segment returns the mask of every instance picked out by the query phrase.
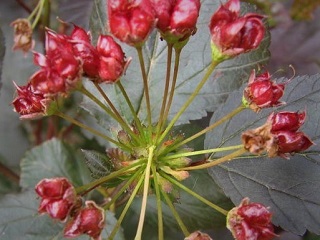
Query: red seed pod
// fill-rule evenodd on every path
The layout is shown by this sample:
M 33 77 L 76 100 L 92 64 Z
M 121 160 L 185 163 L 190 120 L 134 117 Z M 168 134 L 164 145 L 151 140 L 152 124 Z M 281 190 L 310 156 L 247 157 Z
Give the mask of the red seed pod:
M 75 190 L 69 181 L 65 178 L 53 178 L 51 179 L 43 179 L 36 185 L 35 190 L 38 195 L 42 198 L 38 211 L 41 213 L 48 213 L 52 218 L 61 220 L 62 221 L 67 217 L 72 208 L 75 204 L 77 199 Z
M 242 200 L 239 206 L 234 208 L 230 210 L 227 216 L 227 228 L 232 232 L 233 236 L 236 240 L 249 240 L 247 239 L 256 240 L 269 240 L 273 239 L 276 235 L 273 231 L 273 227 L 271 221 L 271 214 L 268 209 L 263 205 L 259 203 L 250 203 L 248 197 Z
M 157 21 L 157 27 L 160 31 L 163 38 L 169 42 L 174 43 L 186 40 L 187 39 L 196 32 L 196 25 L 199 14 L 200 8 L 200 0 L 179 0 L 175 1 L 159 0 L 151 0 L 156 15 Z
M 73 81 L 79 78 L 80 67 L 80 63 L 76 58 L 73 51 L 73 46 L 70 42 L 70 37 L 66 36 L 67 35 L 58 34 L 48 29 L 46 32 L 46 47 L 45 45 L 46 51 L 47 65 L 46 67 L 57 72 L 61 77 L 69 81 Z
M 121 41 L 133 46 L 138 46 L 142 44 L 146 39 L 149 35 L 153 28 L 155 24 L 155 18 L 152 6 L 148 0 L 134 0 L 130 1 L 122 0 L 109 0 L 108 3 L 109 27 L 112 34 Z
M 73 50 L 74 55 L 81 60 L 82 64 L 83 72 L 86 76 L 93 78 L 97 77 L 98 75 L 99 63 L 99 55 L 95 47 L 92 46 L 91 41 L 91 35 L 87 33 L 84 29 L 74 25 L 74 28 L 70 38 L 71 38 L 70 43 L 72 44 Z
M 97 50 L 99 54 L 100 58 L 99 69 L 99 75 L 100 79 L 99 82 L 115 82 L 120 78 L 124 71 L 126 67 L 127 62 L 125 60 L 125 56 L 120 45 L 116 43 L 112 37 L 107 35 L 100 35 L 98 39 L 97 46 Z
M 248 223 L 256 224 L 261 225 L 265 225 L 270 223 L 271 221 L 271 216 L 272 216 L 268 209 L 266 207 L 259 203 L 249 203 L 251 204 L 241 206 L 238 210 L 238 214 L 242 217 L 245 218 Z
M 300 152 L 305 150 L 312 146 L 314 143 L 302 132 L 282 131 L 278 131 L 273 133 L 276 136 L 278 148 L 278 155 L 283 157 L 288 158 L 290 153 Z
M 14 82 L 14 84 L 16 88 L 17 95 L 13 101 L 12 103 L 14 107 L 14 111 L 20 114 L 22 119 L 33 119 L 38 118 L 44 116 L 46 111 L 46 107 L 49 103 L 49 99 L 47 101 L 43 94 L 34 92 L 32 87 L 29 83 L 25 86 L 17 86 Z
M 125 55 L 120 45 L 116 43 L 112 37 L 107 35 L 100 35 L 97 42 L 97 50 L 100 55 L 104 57 L 111 57 L 115 59 L 120 62 L 124 62 Z
M 75 42 L 73 45 L 74 52 L 75 56 L 79 58 L 81 60 L 82 64 L 83 73 L 87 76 L 93 78 L 97 77 L 98 76 L 99 62 L 99 55 L 96 50 L 91 44 L 84 42 Z
M 99 239 L 102 229 L 104 228 L 105 220 L 104 210 L 96 205 L 93 201 L 85 201 L 85 207 L 81 208 L 77 213 L 74 218 L 71 219 L 67 224 L 64 230 L 64 237 L 71 238 L 79 236 L 83 234 L 87 234 L 94 239 Z
M 69 41 L 70 39 L 71 38 L 67 36 L 62 34 L 59 34 L 50 29 L 46 29 L 46 38 L 45 43 L 46 57 L 49 58 L 53 57 L 57 54 L 63 50 L 64 51 L 66 51 L 72 53 L 72 45 Z
M 51 69 L 56 71 L 58 75 L 65 79 L 66 79 L 66 85 L 68 85 L 69 81 L 73 81 L 78 79 L 79 78 L 80 66 L 79 62 L 75 57 L 75 55 L 71 52 L 63 51 L 63 48 L 62 51 L 58 52 L 57 50 L 57 55 L 54 55 L 56 56 L 49 59 L 48 60 L 50 61 Z
M 256 76 L 254 69 L 249 78 L 248 84 L 244 91 L 243 104 L 248 107 L 252 109 L 253 111 L 258 112 L 261 108 L 265 108 L 279 106 L 285 103 L 279 101 L 282 96 L 283 96 L 284 92 L 285 84 L 278 84 L 271 80 L 270 73 L 266 72 Z
M 91 43 L 91 37 L 90 33 L 88 33 L 82 28 L 76 25 L 74 25 L 74 28 L 70 36 L 71 39 L 77 41 L 81 41 L 89 43 Z
M 288 159 L 290 155 L 296 152 L 300 152 L 306 150 L 314 144 L 309 138 L 309 137 L 302 132 L 297 132 L 297 131 L 305 121 L 306 112 L 280 112 L 278 113 L 272 113 L 268 118 L 265 124 L 255 129 L 251 129 L 243 132 L 242 136 L 242 140 L 245 148 L 250 152 L 255 154 L 259 154 L 265 151 L 267 152 L 269 157 L 273 157 L 280 156 Z
M 58 34 L 50 30 L 46 30 L 46 54 L 45 56 L 39 53 L 34 53 L 34 63 L 42 68 L 30 77 L 30 81 L 35 90 L 42 93 L 46 95 L 56 95 L 60 93 L 65 94 L 71 89 L 75 87 L 77 83 L 80 79 L 80 74 L 81 70 L 80 61 L 76 57 L 73 51 L 72 45 L 68 36 Z
M 32 75 L 29 80 L 36 93 L 40 93 L 44 95 L 45 96 L 53 96 L 60 93 L 65 93 L 66 91 L 66 85 L 65 81 L 58 73 L 47 68 L 43 68 Z
M 220 7 L 213 15 L 210 22 L 209 27 L 211 34 L 212 49 L 213 55 L 213 59 L 218 60 L 226 59 L 249 51 L 258 47 L 263 39 L 265 32 L 265 28 L 262 21 L 263 16 L 258 14 L 247 14 L 243 16 L 240 16 L 240 4 L 239 0 L 230 0 L 225 4 L 220 6 Z
M 272 126 L 271 131 L 271 132 L 282 131 L 280 130 L 289 131 L 297 131 L 300 127 L 305 121 L 306 116 L 306 112 L 304 111 L 300 113 L 298 112 L 291 112 L 285 111 L 287 112 L 283 112 L 273 113 L 269 116 L 267 121 L 270 121 Z

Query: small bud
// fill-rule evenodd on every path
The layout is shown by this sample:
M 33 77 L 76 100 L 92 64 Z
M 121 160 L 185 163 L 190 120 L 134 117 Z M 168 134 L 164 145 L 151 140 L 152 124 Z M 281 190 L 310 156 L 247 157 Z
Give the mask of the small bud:
M 232 209 L 228 212 L 227 219 L 227 228 L 232 232 L 233 236 L 236 240 L 246 240 L 250 239 L 255 240 L 270 240 L 277 236 L 274 232 L 272 223 L 271 222 L 271 214 L 268 209 L 263 205 L 259 203 L 250 203 L 248 197 L 242 200 L 239 206 Z
M 69 181 L 65 178 L 54 178 L 50 179 L 43 179 L 36 185 L 35 190 L 38 195 L 42 198 L 38 211 L 41 213 L 48 213 L 52 218 L 61 220 L 62 221 L 66 218 L 74 205 L 77 199 L 75 190 Z
M 130 1 L 124 0 L 111 0 L 107 2 L 108 7 L 109 23 L 110 32 L 117 38 L 121 41 L 133 46 L 137 46 L 142 45 L 153 29 L 155 22 L 155 18 L 153 10 L 149 0 L 134 0 Z
M 184 239 L 185 240 L 212 240 L 212 239 L 208 234 L 200 232 L 201 231 L 198 231 L 191 233 L 189 236 Z
M 31 49 L 33 49 L 34 45 L 34 40 L 32 40 L 32 33 L 33 31 L 29 20 L 27 19 L 16 19 L 15 21 L 11 23 L 11 25 L 14 29 L 14 43 L 13 50 L 21 50 L 25 53 L 26 53 Z
M 85 201 L 85 207 L 81 208 L 77 213 L 67 224 L 64 230 L 64 237 L 68 238 L 72 238 L 77 237 L 83 234 L 87 234 L 94 239 L 99 239 L 102 230 L 103 230 L 105 223 L 105 217 L 104 210 L 96 205 L 96 203 L 92 201 Z
M 167 165 L 174 169 L 189 166 L 192 160 L 192 159 L 185 157 L 181 157 L 179 158 L 171 159 L 166 161 L 166 164 L 169 164 Z
M 266 72 L 256 76 L 254 69 L 249 78 L 248 86 L 245 88 L 244 92 L 243 101 L 243 105 L 250 108 L 257 113 L 261 108 L 265 108 L 279 106 L 285 104 L 278 100 L 283 96 L 284 92 L 285 84 L 278 84 L 271 80 L 270 73 Z
M 158 182 L 162 190 L 167 193 L 171 193 L 173 191 L 173 187 L 172 183 L 167 180 L 157 173 L 155 174 L 157 174 Z
M 160 167 L 162 171 L 164 171 L 166 173 L 171 175 L 177 179 L 177 180 L 181 181 L 186 179 L 190 176 L 188 171 L 177 171 L 172 169 L 168 166 L 164 166 Z
M 252 50 L 258 47 L 264 36 L 265 28 L 262 22 L 263 15 L 249 13 L 243 16 L 239 16 L 240 12 L 240 0 L 229 0 L 214 13 L 211 19 L 209 27 L 211 34 L 211 38 L 212 58 L 216 61 L 221 61 Z
M 132 160 L 129 155 L 120 149 L 118 148 L 108 148 L 106 152 L 107 155 L 110 159 L 113 164 L 113 167 L 117 170 L 118 170 L 124 167 L 130 165 L 127 163 L 133 162 L 130 160 Z
M 125 130 L 120 130 L 117 135 L 117 138 L 119 142 L 123 144 L 128 145 L 131 143 L 131 139 L 127 132 L 123 131 Z
M 99 72 L 98 73 L 100 78 L 98 82 L 108 82 L 106 83 L 116 82 L 121 76 L 125 70 L 126 66 L 125 56 L 120 45 L 116 43 L 112 37 L 107 35 L 100 35 L 98 39 L 97 46 L 97 50 L 99 54 L 100 58 Z

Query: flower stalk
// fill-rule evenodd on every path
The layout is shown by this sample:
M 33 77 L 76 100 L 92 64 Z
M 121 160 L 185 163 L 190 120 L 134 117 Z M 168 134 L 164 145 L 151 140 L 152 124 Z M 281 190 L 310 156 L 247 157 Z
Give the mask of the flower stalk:
M 160 189 L 158 178 L 157 173 L 158 175 L 155 165 L 151 165 L 152 175 L 153 173 L 154 186 L 156 194 L 157 213 L 158 215 L 158 238 L 159 240 L 163 240 L 164 239 L 163 230 L 164 230 L 163 223 L 162 206 L 161 194 Z
M 146 101 L 147 115 L 147 119 L 149 131 L 150 136 L 151 135 L 152 127 L 152 118 L 150 101 L 148 81 L 148 77 L 146 72 L 144 59 L 143 56 L 142 47 L 136 47 L 139 59 L 140 67 L 142 75 L 144 87 L 144 92 Z
M 161 135 L 159 138 L 157 143 L 158 143 L 162 142 L 174 125 L 183 113 L 192 102 L 194 99 L 198 94 L 211 75 L 215 68 L 220 62 L 212 61 L 208 68 L 206 73 L 203 78 L 198 85 L 192 94 L 189 98 L 184 104 L 179 111 L 170 122 L 163 133 Z
M 111 197 L 111 200 L 106 203 L 103 207 L 106 209 L 110 208 L 124 192 L 128 189 L 129 185 L 141 175 L 143 171 L 143 169 L 139 169 L 136 173 L 131 176 L 125 183 L 116 193 L 116 194 Z
M 94 181 L 82 186 L 77 188 L 76 191 L 79 195 L 83 195 L 99 186 L 104 183 L 110 180 L 126 174 L 126 173 L 131 172 L 137 167 L 142 164 L 143 164 L 144 160 L 145 159 L 140 159 L 140 161 L 138 161 L 126 167 L 124 167 L 118 170 L 113 172 L 108 175 Z
M 160 159 L 164 161 L 174 159 L 183 157 L 187 157 L 199 155 L 206 154 L 210 154 L 214 153 L 227 151 L 234 150 L 241 148 L 243 148 L 243 147 L 242 143 L 241 145 L 230 146 L 226 147 L 217 148 L 201 150 L 197 151 L 181 153 L 174 154 L 166 156 Z
M 190 234 L 187 228 L 183 222 L 177 211 L 174 206 L 171 200 L 168 195 L 165 191 L 162 191 L 162 194 L 173 215 L 182 231 L 185 236 L 186 237 L 190 235 Z
M 242 148 L 238 150 L 230 154 L 229 154 L 217 159 L 210 162 L 195 166 L 193 166 L 181 168 L 178 170 L 186 170 L 184 171 L 195 170 L 204 169 L 216 166 L 223 163 L 230 161 L 237 157 L 238 157 L 247 152 L 248 151 L 243 148 Z
M 165 110 L 164 117 L 162 117 L 166 120 L 169 114 L 173 99 L 176 85 L 178 75 L 179 67 L 180 58 L 182 49 L 180 48 L 175 48 L 175 57 L 174 70 L 172 82 L 170 92 L 168 102 Z
M 155 140 L 156 139 L 157 139 L 160 134 L 162 127 L 163 123 L 166 119 L 166 117 L 164 114 L 166 108 L 169 88 L 170 82 L 171 71 L 171 67 L 172 55 L 173 45 L 169 43 L 168 45 L 167 64 L 166 76 L 164 92 L 163 97 L 163 99 L 159 116 L 159 120 L 157 125 L 156 134 L 157 132 Z
M 232 118 L 239 113 L 245 109 L 247 109 L 242 105 L 241 105 L 235 109 L 220 119 L 214 122 L 214 123 L 195 134 L 182 141 L 167 148 L 163 154 L 165 154 L 173 150 L 190 142 L 212 130 L 224 122 Z
M 147 204 L 147 199 L 150 181 L 149 179 L 150 179 L 151 166 L 154 155 L 154 152 L 155 146 L 151 146 L 150 148 L 149 146 L 149 152 L 147 164 L 145 171 L 145 175 L 143 179 L 144 179 L 143 194 L 141 206 L 140 216 L 137 230 L 135 238 L 135 240 L 140 240 L 142 237 L 142 232 L 144 223 L 145 215 Z
M 28 17 L 29 20 L 31 20 L 34 16 L 35 20 L 34 18 L 33 22 L 31 26 L 33 30 L 34 29 L 38 23 L 41 17 L 43 10 L 44 7 L 46 2 L 48 2 L 48 0 L 40 0 L 35 8 L 32 12 Z
M 142 178 L 140 178 L 132 193 L 125 206 L 121 214 L 118 219 L 117 224 L 116 222 L 115 226 L 112 231 L 108 237 L 108 239 L 114 239 L 115 236 L 117 232 L 120 227 L 123 220 L 126 214 L 134 199 L 141 186 L 144 179 Z
M 144 136 L 143 132 L 142 124 L 139 118 L 138 117 L 136 112 L 128 95 L 124 87 L 120 81 L 119 81 L 116 83 L 125 99 L 130 109 L 131 113 L 134 118 L 135 123 L 140 133 L 140 135 L 142 135 Z
M 227 216 L 228 212 L 229 211 L 225 210 L 222 208 L 204 198 L 190 189 L 185 186 L 178 181 L 171 177 L 166 174 L 162 174 L 162 177 L 166 178 L 169 181 L 176 186 L 180 188 L 191 195 L 207 205 L 217 211 L 226 216 Z
M 86 125 L 71 117 L 59 111 L 55 113 L 55 115 L 60 117 L 73 124 L 89 132 L 106 140 L 107 141 L 112 143 L 119 147 L 129 150 L 129 148 L 128 147 L 113 139 L 104 134 L 97 130 Z
M 120 120 L 119 117 L 115 114 L 117 113 L 114 113 L 105 105 L 96 97 L 90 92 L 82 86 L 82 87 L 79 88 L 80 93 L 81 92 L 92 100 L 97 104 L 109 115 L 118 122 L 125 131 L 137 142 L 141 142 L 141 139 L 137 137 L 135 133 L 131 130 L 127 123 L 123 120 L 121 116 L 120 115 Z M 113 106 L 112 102 L 111 105 Z

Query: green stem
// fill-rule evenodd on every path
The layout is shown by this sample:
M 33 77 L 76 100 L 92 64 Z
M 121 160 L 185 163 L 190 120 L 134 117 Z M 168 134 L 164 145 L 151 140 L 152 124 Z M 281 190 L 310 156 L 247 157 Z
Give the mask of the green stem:
M 56 112 L 55 115 L 60 117 L 73 124 L 81 128 L 85 129 L 85 130 L 110 142 L 123 149 L 130 150 L 128 147 L 115 140 L 100 132 L 86 125 L 71 117 L 61 112 Z
M 124 130 L 137 142 L 139 143 L 141 141 L 136 135 L 130 128 L 126 122 L 124 122 L 122 118 L 119 119 L 117 115 L 114 113 L 103 103 L 95 96 L 83 86 L 80 89 L 79 87 L 79 91 L 85 95 L 93 101 L 98 105 L 110 116 L 119 123 Z
M 124 191 L 126 191 L 129 186 L 134 180 L 138 179 L 138 176 L 142 173 L 143 169 L 140 169 L 132 175 L 126 182 L 117 192 L 108 203 L 103 206 L 105 208 L 103 209 L 108 209 L 121 195 Z
M 212 61 L 212 62 L 207 70 L 206 74 L 205 75 L 196 88 L 192 94 L 189 98 L 181 108 L 177 114 L 176 114 L 167 127 L 160 137 L 158 141 L 158 143 L 162 142 L 163 140 L 169 132 L 176 122 L 187 108 L 198 94 L 202 88 L 209 78 L 211 74 L 215 68 L 219 63 L 219 62 Z
M 108 175 L 94 181 L 82 186 L 77 188 L 76 190 L 77 194 L 82 195 L 83 195 L 88 192 L 100 185 L 114 178 L 118 177 L 127 173 L 127 171 L 131 170 L 132 172 L 132 169 L 140 165 L 142 165 L 144 159 L 141 159 L 141 161 L 138 161 L 128 166 L 122 168 L 116 171 L 111 173 Z
M 154 139 L 157 139 L 160 134 L 162 127 L 163 123 L 166 119 L 164 116 L 164 112 L 165 112 L 168 95 L 169 87 L 170 83 L 171 67 L 173 44 L 168 44 L 167 66 L 166 75 L 165 87 L 164 90 L 163 99 L 160 112 L 159 119 L 157 126 L 156 133 L 156 138 Z
M 102 108 L 103 110 L 115 120 L 118 122 L 119 122 L 117 116 L 104 104 L 94 95 L 83 86 L 81 86 L 78 90 L 89 98 Z
M 235 109 L 234 110 L 223 117 L 209 126 L 205 128 L 199 132 L 182 141 L 167 148 L 164 152 L 158 154 L 165 154 L 184 145 L 193 140 L 208 132 L 212 130 L 219 125 L 235 116 L 235 115 L 239 113 L 243 110 L 246 109 L 243 105 L 241 105 Z
M 230 154 L 226 155 L 223 157 L 217 159 L 210 162 L 195 166 L 186 167 L 178 169 L 179 170 L 187 170 L 185 171 L 192 170 L 204 169 L 209 168 L 218 165 L 222 163 L 230 161 L 248 151 L 243 148 L 240 149 Z
M 136 195 L 142 183 L 143 179 L 144 178 L 140 178 L 130 197 L 121 214 L 116 224 L 111 233 L 108 237 L 108 239 L 113 239 L 115 236 L 124 218 Z
M 126 124 L 124 120 L 118 111 L 113 104 L 109 98 L 105 93 L 101 87 L 97 82 L 94 82 L 94 84 L 97 89 L 101 95 L 108 104 L 111 109 L 119 121 L 120 121 L 124 124 Z
M 143 192 L 143 196 L 141 206 L 140 216 L 137 230 L 135 238 L 135 240 L 141 240 L 143 227 L 144 223 L 145 215 L 147 204 L 147 200 L 149 188 L 150 178 L 151 164 L 154 156 L 153 151 L 154 153 L 155 146 L 151 146 L 150 148 L 149 146 L 148 160 L 145 172 L 144 183 Z
M 152 133 L 152 120 L 151 109 L 149 92 L 148 81 L 147 73 L 146 73 L 144 60 L 143 56 L 142 47 L 140 46 L 136 48 L 138 54 L 141 71 L 143 80 L 144 88 L 144 92 L 146 100 L 147 116 L 148 125 L 149 131 L 150 137 Z
M 39 8 L 42 3 L 43 5 L 43 1 L 45 0 L 39 0 L 39 2 L 38 3 L 29 15 L 28 18 L 29 21 L 31 22 L 32 19 L 38 11 Z
M 182 184 L 176 180 L 172 178 L 166 174 L 163 174 L 161 175 L 173 184 L 177 186 L 183 190 L 196 198 L 205 204 L 217 211 L 226 216 L 228 213 L 228 211 L 220 207 L 215 204 L 212 203 L 198 194 L 193 191 Z
M 226 147 L 217 148 L 204 150 L 195 151 L 191 152 L 179 153 L 166 156 L 160 159 L 164 161 L 172 159 L 176 159 L 176 158 L 192 156 L 205 154 L 212 153 L 227 151 L 238 149 L 243 147 L 242 143 L 241 145 L 238 145 Z
M 144 133 L 140 119 L 139 119 L 130 99 L 125 89 L 119 80 L 117 83 L 116 83 L 125 99 L 130 109 L 131 113 L 134 118 L 136 125 L 137 126 L 140 133 L 140 134 L 144 136 Z
M 185 236 L 186 237 L 190 235 L 190 234 L 183 222 L 175 208 L 170 199 L 168 195 L 165 191 L 162 191 L 163 197 L 164 195 L 165 200 L 167 203 L 167 204 L 172 212 L 172 213 L 176 220 L 182 231 Z
M 42 13 L 44 5 L 45 2 L 49 0 L 40 0 L 39 5 L 39 9 L 37 11 L 37 15 L 36 13 L 35 19 L 32 24 L 31 28 L 34 29 L 37 24 L 38 23 Z
M 178 74 L 179 66 L 181 51 L 183 49 L 175 49 L 175 58 L 174 69 L 173 78 L 170 91 L 168 102 L 166 108 L 163 119 L 166 120 L 168 116 L 172 103 L 175 90 L 177 78 Z
M 156 168 L 153 164 L 151 167 L 151 168 L 153 176 L 154 184 L 156 195 L 157 210 L 158 218 L 158 240 L 162 240 L 164 239 L 163 230 L 163 220 L 162 209 L 161 194 L 159 186 L 158 178 Z
M 43 26 L 50 26 L 50 18 L 51 4 L 50 0 L 46 0 L 44 4 L 44 11 L 43 11 L 44 13 L 42 18 L 42 22 Z

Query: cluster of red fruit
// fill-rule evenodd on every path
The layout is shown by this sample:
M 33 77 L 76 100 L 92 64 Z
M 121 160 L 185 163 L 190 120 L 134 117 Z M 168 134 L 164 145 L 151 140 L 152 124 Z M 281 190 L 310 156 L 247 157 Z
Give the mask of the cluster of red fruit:
M 41 66 L 39 70 L 31 76 L 26 86 L 16 86 L 17 90 L 17 96 L 13 101 L 14 109 L 24 118 L 33 118 L 50 114 L 50 106 L 55 101 L 58 96 L 65 96 L 71 91 L 81 84 L 81 76 L 88 76 L 92 81 L 101 82 L 114 82 L 118 80 L 125 70 L 126 63 L 124 54 L 119 44 L 117 44 L 111 36 L 105 35 L 100 35 L 96 47 L 92 46 L 90 34 L 80 27 L 75 26 L 73 31 L 70 36 L 62 34 L 58 34 L 48 29 L 46 31 L 46 41 L 45 45 L 46 55 L 38 53 L 34 53 L 34 61 L 37 66 Z
M 42 198 L 38 209 L 39 213 L 47 213 L 51 218 L 64 221 L 69 217 L 64 230 L 64 237 L 75 237 L 86 234 L 95 239 L 100 239 L 100 235 L 105 223 L 105 219 L 104 210 L 96 205 L 93 201 L 86 201 L 83 207 L 81 200 L 77 195 L 75 190 L 71 183 L 65 178 L 55 178 L 51 179 L 43 179 L 36 185 L 35 190 L 37 194 Z
M 240 204 L 236 207 L 230 210 L 227 217 L 227 227 L 232 233 L 235 239 L 240 240 L 268 240 L 272 239 L 277 236 L 274 232 L 273 226 L 271 220 L 272 215 L 266 207 L 259 203 L 250 202 L 248 198 L 244 198 Z
M 303 151 L 309 148 L 314 143 L 302 132 L 298 132 L 298 130 L 306 120 L 306 112 L 284 112 L 272 113 L 268 118 L 266 123 L 262 126 L 256 129 L 246 131 L 242 135 L 243 144 L 246 149 L 255 154 L 259 154 L 264 151 L 267 151 L 269 157 L 282 156 L 280 157 L 289 158 L 290 154 Z M 249 79 L 248 86 L 244 89 L 243 104 L 256 112 L 260 111 L 263 108 L 275 107 L 286 103 L 278 101 L 284 95 L 285 83 L 277 83 L 271 80 L 271 76 L 267 71 L 256 76 L 255 71 L 253 71 Z
M 34 118 L 52 114 L 54 107 L 50 107 L 58 94 L 65 95 L 77 86 L 82 75 L 87 76 L 98 83 L 105 82 L 115 82 L 121 77 L 128 63 L 121 48 L 111 36 L 101 35 L 98 40 L 96 47 L 92 46 L 90 35 L 83 29 L 76 26 L 70 36 L 56 33 L 48 28 L 46 35 L 45 56 L 39 53 L 34 53 L 34 63 L 42 68 L 31 76 L 26 86 L 17 86 L 17 97 L 13 100 L 14 109 L 24 118 Z M 174 1 L 160 0 L 147 0 L 137 1 L 113 0 L 108 2 L 109 28 L 111 33 L 121 41 L 136 47 L 141 46 L 155 27 L 160 31 L 162 39 L 177 47 L 185 45 L 191 35 L 196 34 L 196 25 L 200 9 L 200 0 L 178 0 Z M 255 14 L 239 15 L 240 5 L 239 0 L 231 0 L 224 5 L 211 17 L 210 28 L 214 60 L 222 60 L 256 48 L 260 43 L 264 35 L 264 27 L 260 15 Z M 30 31 L 19 30 L 15 34 L 20 35 Z M 19 40 L 15 45 L 19 49 Z M 21 35 L 16 39 L 23 39 Z
M 116 43 L 112 36 L 100 35 L 96 46 L 92 46 L 90 33 L 75 25 L 74 29 L 70 36 L 59 34 L 47 28 L 46 33 L 45 55 L 34 53 L 34 63 L 41 68 L 31 76 L 26 86 L 17 86 L 17 96 L 13 101 L 14 109 L 24 118 L 31 118 L 53 114 L 55 109 L 54 104 L 57 98 L 67 96 L 69 92 L 81 86 L 81 77 L 85 76 L 96 83 L 112 83 L 118 81 L 123 74 L 128 64 L 120 45 Z M 107 6 L 109 30 L 114 37 L 131 46 L 138 48 L 142 46 L 155 27 L 160 32 L 161 38 L 176 48 L 181 48 L 186 44 L 190 36 L 196 34 L 196 26 L 201 4 L 199 0 L 109 0 Z M 84 207 L 73 186 L 64 178 L 43 179 L 36 187 L 37 194 L 42 198 L 39 209 L 40 213 L 46 212 L 54 219 L 64 220 L 68 219 L 65 230 L 65 237 L 74 237 L 85 233 L 96 239 L 99 239 L 104 223 L 104 211 L 91 201 L 87 201 Z M 262 22 L 263 16 L 250 13 L 240 17 L 240 0 L 230 0 L 222 6 L 212 15 L 209 26 L 211 37 L 212 59 L 217 63 L 258 47 L 264 37 L 265 29 Z M 305 113 L 286 113 L 271 114 L 264 129 L 244 135 L 244 146 L 256 153 L 269 148 L 269 155 L 280 155 L 284 156 L 288 153 L 302 151 L 309 147 L 312 143 L 304 134 L 297 131 L 305 119 Z M 259 204 L 251 204 L 245 199 L 236 210 L 230 211 L 228 224 L 236 239 L 270 239 L 274 237 L 271 221 L 271 216 L 268 209 Z M 284 84 L 277 84 L 270 80 L 270 76 L 267 72 L 256 77 L 253 71 L 244 95 L 245 104 L 257 111 L 265 107 L 271 107 L 280 105 L 279 99 L 283 96 Z M 276 150 L 270 147 L 276 142 Z M 263 146 L 254 145 L 255 143 L 264 144 Z M 16 31 L 21 34 L 28 31 Z M 15 44 L 19 47 L 19 41 Z

